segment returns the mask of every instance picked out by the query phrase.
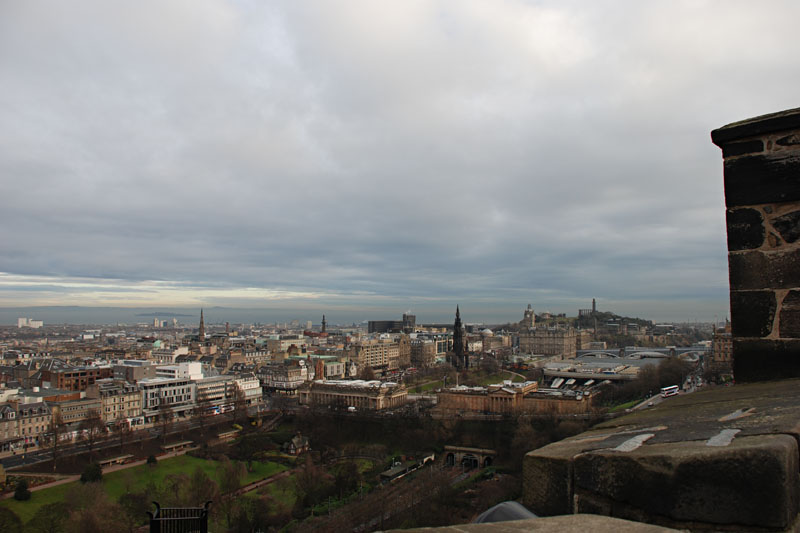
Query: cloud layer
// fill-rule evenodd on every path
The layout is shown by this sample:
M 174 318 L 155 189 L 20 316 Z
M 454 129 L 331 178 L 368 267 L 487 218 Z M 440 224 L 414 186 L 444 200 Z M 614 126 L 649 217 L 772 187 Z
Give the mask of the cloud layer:
M 800 5 L 776 1 L 768 10 L 753 2 L 324 2 L 192 2 L 5 2 L 0 10 L 0 221 L 5 229 L 0 237 L 0 305 L 159 305 L 232 304 L 246 306 L 306 299 L 353 309 L 376 302 L 399 311 L 458 302 L 515 319 L 525 304 L 573 314 L 593 297 L 617 306 L 617 312 L 668 318 L 721 318 L 727 311 L 727 274 L 720 151 L 709 142 L 709 131 L 731 121 L 797 106 L 798 71 L 792 47 Z

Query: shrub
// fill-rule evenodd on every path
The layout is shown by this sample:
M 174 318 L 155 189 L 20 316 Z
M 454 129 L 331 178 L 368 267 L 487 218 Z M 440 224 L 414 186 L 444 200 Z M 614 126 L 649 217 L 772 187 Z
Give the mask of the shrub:
M 101 466 L 97 463 L 90 463 L 84 470 L 79 480 L 83 483 L 89 483 L 98 482 L 102 480 L 102 470 Z
M 150 466 L 154 466 L 157 464 L 157 460 L 155 456 L 153 455 L 149 455 L 147 459 L 146 464 Z
M 26 480 L 23 479 L 17 482 L 14 494 L 14 498 L 19 501 L 25 501 L 31 499 L 31 493 L 28 489 L 28 484 Z

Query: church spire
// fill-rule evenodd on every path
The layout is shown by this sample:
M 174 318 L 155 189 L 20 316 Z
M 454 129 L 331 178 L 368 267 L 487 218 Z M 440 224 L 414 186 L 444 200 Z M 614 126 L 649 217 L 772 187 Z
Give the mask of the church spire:
M 198 336 L 202 342 L 205 338 L 205 330 L 204 321 L 203 310 L 201 307 L 201 312 L 199 325 Z

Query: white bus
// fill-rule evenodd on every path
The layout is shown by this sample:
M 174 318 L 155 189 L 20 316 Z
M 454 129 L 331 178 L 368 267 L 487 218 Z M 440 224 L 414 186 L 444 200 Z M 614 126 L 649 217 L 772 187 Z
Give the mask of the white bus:
M 679 389 L 680 388 L 676 385 L 672 385 L 674 386 L 669 386 L 661 389 L 661 394 L 662 398 L 666 398 L 671 396 L 678 395 Z

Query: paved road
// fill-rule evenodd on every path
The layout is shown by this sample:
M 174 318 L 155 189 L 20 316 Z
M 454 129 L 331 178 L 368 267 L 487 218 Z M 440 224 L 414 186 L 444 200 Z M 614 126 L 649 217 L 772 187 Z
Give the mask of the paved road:
M 40 449 L 5 457 L 0 462 L 6 470 L 34 464 L 52 459 L 52 451 L 47 448 L 38 448 Z M 127 437 L 126 442 L 139 442 L 139 440 L 150 440 L 160 437 L 162 430 L 156 426 L 138 430 Z M 88 452 L 88 446 L 83 442 L 68 444 L 62 444 L 62 448 L 59 452 L 59 457 L 63 457 Z M 189 419 L 173 423 L 168 434 L 175 435 L 199 427 L 197 419 Z M 119 446 L 119 440 L 113 436 L 94 445 L 94 450 L 98 451 Z M 268 426 L 274 426 L 280 419 L 280 413 L 264 423 Z M 251 407 L 251 414 L 256 413 Z M 208 427 L 208 421 L 205 426 Z
M 521 378 L 523 382 L 527 380 L 527 378 L 523 375 L 513 371 L 504 369 L 503 372 L 507 372 L 513 375 L 517 376 Z

